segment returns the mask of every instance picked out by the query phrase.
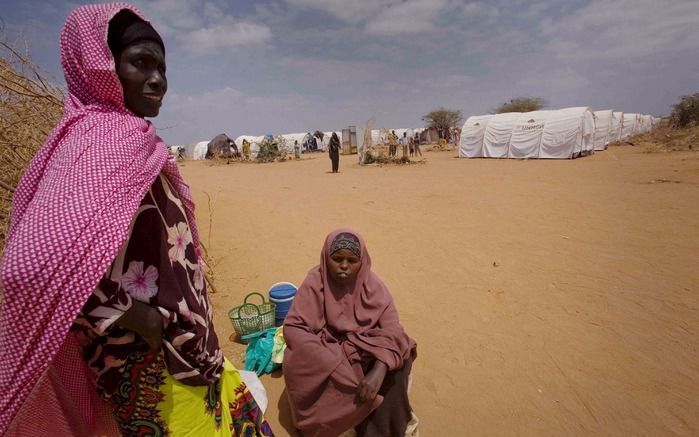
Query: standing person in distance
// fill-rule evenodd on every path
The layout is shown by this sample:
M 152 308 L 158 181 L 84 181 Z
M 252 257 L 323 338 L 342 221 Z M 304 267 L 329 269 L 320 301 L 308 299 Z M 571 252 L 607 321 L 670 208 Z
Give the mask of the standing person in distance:
M 339 138 L 335 132 L 333 132 L 330 139 L 328 147 L 328 151 L 331 162 L 332 173 L 339 173 L 339 165 L 340 143 Z

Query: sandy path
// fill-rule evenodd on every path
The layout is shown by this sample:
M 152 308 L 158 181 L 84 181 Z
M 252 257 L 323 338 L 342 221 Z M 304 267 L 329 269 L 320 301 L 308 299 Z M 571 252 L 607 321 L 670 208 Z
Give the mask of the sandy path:
M 342 157 L 339 175 L 327 174 L 329 159 L 320 154 L 299 162 L 219 166 L 198 162 L 185 163 L 182 172 L 194 190 L 202 237 L 216 261 L 216 325 L 226 353 L 240 367 L 243 348 L 227 339 L 233 331 L 225 313 L 252 290 L 266 290 L 273 282 L 287 280 L 298 284 L 317 261 L 324 236 L 335 227 L 352 226 L 364 234 L 376 271 L 392 291 L 406 330 L 419 342 L 419 357 L 414 366 L 413 405 L 421 421 L 421 436 L 502 435 L 550 436 L 571 435 L 699 435 L 699 153 L 645 154 L 632 147 L 616 147 L 588 158 L 569 161 L 460 160 L 451 152 L 426 152 L 427 164 L 386 168 L 356 166 L 356 156 Z M 267 416 L 278 435 L 286 436 L 282 377 L 263 377 L 271 401 Z M 204 191 L 212 198 L 210 211 Z

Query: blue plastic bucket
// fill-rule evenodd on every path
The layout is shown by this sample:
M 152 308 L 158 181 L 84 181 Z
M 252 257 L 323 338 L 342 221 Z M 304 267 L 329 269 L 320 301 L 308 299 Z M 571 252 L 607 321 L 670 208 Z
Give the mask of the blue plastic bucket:
M 294 284 L 287 282 L 280 282 L 271 286 L 269 290 L 269 300 L 274 303 L 276 307 L 275 316 L 275 323 L 277 326 L 281 326 L 290 308 L 298 288 Z

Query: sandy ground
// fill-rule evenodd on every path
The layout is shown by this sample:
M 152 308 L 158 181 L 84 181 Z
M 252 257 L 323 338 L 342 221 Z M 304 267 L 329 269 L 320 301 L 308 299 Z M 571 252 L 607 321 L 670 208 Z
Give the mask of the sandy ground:
M 391 290 L 407 332 L 418 341 L 419 356 L 414 366 L 411 400 L 420 419 L 421 437 L 446 436 L 699 435 L 699 153 L 685 152 L 648 154 L 627 145 L 573 161 L 458 160 L 453 152 L 429 152 L 423 165 L 359 168 L 355 156 L 342 156 L 339 174 L 330 174 L 328 157 L 321 153 L 295 163 L 218 165 L 202 162 L 184 162 L 182 172 L 193 188 L 202 237 L 216 263 L 215 323 L 226 354 L 241 368 L 243 347 L 228 338 L 234 331 L 225 313 L 253 289 L 265 292 L 274 281 L 301 282 L 310 268 L 318 262 L 323 239 L 331 229 L 349 225 L 363 233 L 377 272 Z M 263 376 L 270 400 L 267 416 L 278 436 L 290 435 L 282 376 Z

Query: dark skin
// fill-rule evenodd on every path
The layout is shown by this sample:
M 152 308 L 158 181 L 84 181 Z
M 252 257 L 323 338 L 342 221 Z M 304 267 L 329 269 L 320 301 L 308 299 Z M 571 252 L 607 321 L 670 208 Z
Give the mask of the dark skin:
M 348 249 L 341 249 L 331 254 L 327 263 L 329 277 L 335 282 L 339 284 L 352 284 L 356 278 L 361 266 L 361 259 Z M 374 400 L 385 378 L 388 368 L 386 364 L 376 359 L 372 368 L 364 377 L 357 387 L 357 396 L 360 401 Z
M 125 106 L 136 115 L 142 117 L 156 117 L 162 104 L 162 100 L 167 90 L 166 67 L 164 51 L 157 42 L 150 40 L 140 40 L 126 47 L 115 59 L 116 71 L 122 86 Z
M 116 72 L 122 85 L 125 107 L 140 117 L 157 117 L 163 98 L 167 90 L 166 68 L 163 50 L 159 44 L 150 40 L 140 40 L 126 47 L 115 59 Z M 162 342 L 163 318 L 157 310 L 148 304 L 133 299 L 132 307 L 128 310 L 115 322 L 118 326 L 136 333 L 148 344 L 150 353 L 160 351 Z
M 134 332 L 140 336 L 147 344 L 149 348 L 148 352 L 153 353 L 160 351 L 162 342 L 163 318 L 157 310 L 148 304 L 138 301 L 134 299 L 131 307 L 114 323 L 120 327 Z

